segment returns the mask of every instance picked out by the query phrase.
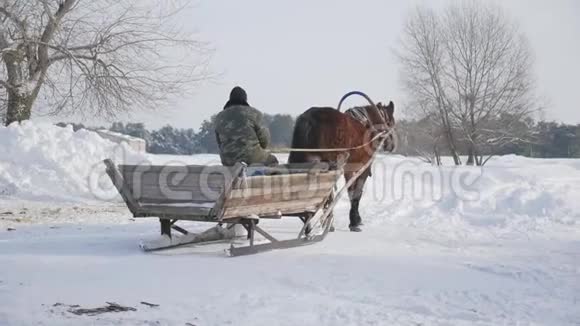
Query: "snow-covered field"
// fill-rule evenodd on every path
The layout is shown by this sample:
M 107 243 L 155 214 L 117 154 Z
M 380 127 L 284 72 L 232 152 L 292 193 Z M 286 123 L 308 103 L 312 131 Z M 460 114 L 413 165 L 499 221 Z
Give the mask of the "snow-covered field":
M 337 230 L 322 243 L 305 247 L 227 259 L 218 245 L 185 248 L 145 254 L 137 247 L 140 240 L 157 236 L 159 224 L 154 219 L 134 220 L 110 187 L 100 160 L 109 157 L 128 162 L 218 164 L 217 156 L 203 155 L 188 157 L 141 155 L 106 141 L 91 133 L 30 123 L 22 127 L 0 127 L 0 325 L 360 325 L 580 325 L 580 160 L 544 160 L 510 156 L 494 158 L 484 169 L 472 167 L 433 167 L 415 159 L 392 155 L 379 156 L 360 208 L 365 224 L 363 233 L 348 233 L 348 201 L 344 197 L 335 210 Z M 71 305 L 89 308 L 104 306 L 108 302 L 134 307 L 136 311 L 80 316 L 70 313 Z M 281 234 L 298 227 L 297 221 L 288 219 L 267 224 Z M 192 223 L 188 227 L 202 229 L 208 225 Z M 158 304 L 156 308 L 143 305 L 141 301 Z

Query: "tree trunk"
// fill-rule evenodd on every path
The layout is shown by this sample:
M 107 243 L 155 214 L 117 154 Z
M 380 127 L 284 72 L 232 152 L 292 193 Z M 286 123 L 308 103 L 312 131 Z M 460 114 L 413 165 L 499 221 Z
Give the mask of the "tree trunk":
M 434 146 L 434 152 L 435 162 L 437 166 L 441 166 L 442 165 L 440 156 L 439 151 L 437 147 L 438 146 Z
M 5 124 L 8 125 L 12 123 L 30 119 L 31 115 L 31 107 L 38 92 L 29 88 L 23 74 L 25 70 L 24 65 L 25 61 L 22 53 L 18 51 L 8 51 L 4 53 L 3 57 L 6 69 L 7 79 L 7 90 L 8 99 Z
M 476 157 L 475 158 L 475 153 L 473 144 L 472 143 L 469 147 L 468 153 L 468 157 L 466 163 L 466 165 L 475 165 Z
M 468 158 L 466 162 L 466 165 L 471 165 L 482 166 L 483 162 L 483 156 L 479 154 L 475 145 L 470 143 L 468 151 Z
M 6 126 L 14 122 L 20 122 L 24 120 L 29 120 L 31 116 L 32 101 L 30 95 L 27 96 L 17 91 L 8 91 L 8 102 L 6 116 Z
M 450 137 L 448 141 L 449 147 L 450 152 L 453 158 L 455 166 L 456 165 L 461 165 L 461 160 L 458 153 L 457 152 L 453 139 L 451 137 L 453 136 L 448 136 Z
M 451 130 L 448 130 L 446 134 L 447 134 L 448 147 L 453 158 L 455 166 L 456 165 L 461 165 L 461 160 L 458 153 L 456 148 L 454 139 Z
M 442 109 L 440 109 L 441 118 L 445 136 L 450 153 L 453 158 L 455 165 L 461 165 L 461 161 L 459 155 L 458 155 L 452 130 L 449 120 L 448 114 Z

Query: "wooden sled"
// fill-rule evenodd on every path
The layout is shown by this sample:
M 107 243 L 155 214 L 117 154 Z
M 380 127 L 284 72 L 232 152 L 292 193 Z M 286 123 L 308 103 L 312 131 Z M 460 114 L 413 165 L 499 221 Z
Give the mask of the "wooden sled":
M 191 165 L 181 166 L 129 165 L 116 165 L 108 158 L 105 162 L 107 172 L 134 217 L 159 217 L 162 235 L 161 240 L 142 244 L 142 249 L 146 251 L 158 250 L 196 243 L 200 244 L 221 240 L 233 240 L 236 235 L 233 230 L 236 225 L 242 225 L 247 232 L 248 245 L 239 247 L 232 245 L 226 252 L 232 256 L 252 254 L 268 250 L 296 247 L 310 244 L 323 240 L 331 225 L 335 184 L 342 174 L 345 159 L 334 165 L 323 163 L 315 163 L 284 165 L 272 167 L 237 165 L 233 167 Z M 295 216 L 302 220 L 303 226 L 297 233 L 294 239 L 278 240 L 258 224 L 261 219 L 279 219 L 284 216 Z M 176 224 L 181 220 L 216 223 L 217 225 L 201 233 L 193 234 Z M 254 238 L 256 233 L 260 234 L 266 242 L 257 243 Z M 173 235 L 171 230 L 178 231 L 181 235 Z

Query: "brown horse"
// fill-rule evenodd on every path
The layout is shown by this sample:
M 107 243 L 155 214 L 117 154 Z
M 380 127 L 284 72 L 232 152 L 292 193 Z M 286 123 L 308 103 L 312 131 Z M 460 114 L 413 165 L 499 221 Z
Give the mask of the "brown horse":
M 297 118 L 293 134 L 292 148 L 320 149 L 325 148 L 353 148 L 366 144 L 365 146 L 348 151 L 349 155 L 345 170 L 344 177 L 348 181 L 372 158 L 375 151 L 379 150 L 380 138 L 372 141 L 379 133 L 386 131 L 392 131 L 395 125 L 394 114 L 394 105 L 391 101 L 387 106 L 380 104 L 374 105 L 366 95 L 358 92 L 352 92 L 344 96 L 340 103 L 349 95 L 357 94 L 365 97 L 372 104 L 367 106 L 352 108 L 343 113 L 336 109 L 329 107 L 312 107 Z M 362 223 L 359 211 L 359 205 L 366 179 L 371 175 L 371 166 L 349 187 L 348 191 L 351 207 L 349 215 L 350 221 L 349 227 L 351 231 L 360 232 Z M 341 152 L 299 152 L 295 151 L 290 153 L 289 163 L 317 162 L 336 162 Z M 390 132 L 384 137 L 383 150 L 388 151 L 393 151 L 395 146 L 394 132 Z

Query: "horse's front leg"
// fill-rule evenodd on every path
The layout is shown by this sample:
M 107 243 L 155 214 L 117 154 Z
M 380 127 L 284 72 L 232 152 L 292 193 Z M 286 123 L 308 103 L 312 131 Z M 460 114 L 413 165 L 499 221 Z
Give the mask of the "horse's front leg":
M 349 215 L 350 222 L 349 227 L 350 231 L 355 232 L 360 232 L 363 230 L 359 227 L 362 225 L 362 219 L 359 212 L 359 206 L 363 191 L 366 180 L 368 176 L 368 172 L 366 172 L 357 178 L 358 179 L 349 187 L 348 191 L 349 197 L 351 204 Z M 344 175 L 348 181 L 353 175 Z

